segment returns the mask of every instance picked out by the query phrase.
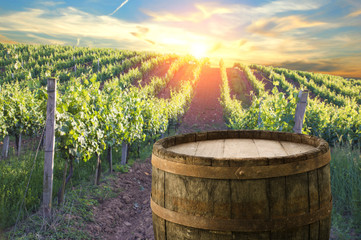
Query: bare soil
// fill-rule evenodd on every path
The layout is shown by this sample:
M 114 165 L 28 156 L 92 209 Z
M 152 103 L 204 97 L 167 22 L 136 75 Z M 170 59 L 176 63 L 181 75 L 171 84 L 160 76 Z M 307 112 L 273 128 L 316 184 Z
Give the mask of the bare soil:
M 186 133 L 198 131 L 205 131 L 227 129 L 223 117 L 223 110 L 221 106 L 219 101 L 220 95 L 220 86 L 222 82 L 219 68 L 204 67 L 201 73 L 200 78 L 194 90 L 194 95 L 192 101 L 188 110 L 184 116 L 181 124 L 178 130 L 179 133 Z
M 104 202 L 96 207 L 93 212 L 95 221 L 88 224 L 85 228 L 93 238 L 115 240 L 129 240 L 154 239 L 152 221 L 152 216 L 150 206 L 151 178 L 151 166 L 150 157 L 142 163 L 135 163 L 129 171 L 128 173 L 116 173 L 118 178 L 114 178 L 110 184 L 113 189 L 120 189 L 122 190 L 118 197 L 105 200 Z

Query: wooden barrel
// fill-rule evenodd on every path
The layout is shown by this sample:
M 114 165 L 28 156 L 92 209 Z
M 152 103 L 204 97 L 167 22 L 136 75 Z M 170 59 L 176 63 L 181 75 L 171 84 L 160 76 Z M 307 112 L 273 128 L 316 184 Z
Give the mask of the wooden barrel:
M 327 142 L 319 138 L 306 135 L 280 132 L 246 130 L 220 131 L 186 134 L 162 139 L 154 144 L 152 158 L 152 181 L 151 202 L 155 240 L 194 239 L 215 240 L 234 239 L 288 239 L 329 239 L 331 220 L 332 199 L 330 184 L 330 152 Z

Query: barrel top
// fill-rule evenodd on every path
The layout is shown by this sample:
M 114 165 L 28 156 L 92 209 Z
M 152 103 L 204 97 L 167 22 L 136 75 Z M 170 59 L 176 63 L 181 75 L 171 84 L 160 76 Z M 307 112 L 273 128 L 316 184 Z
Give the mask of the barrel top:
M 236 139 L 222 139 L 199 141 L 180 144 L 166 148 L 169 151 L 180 154 L 184 154 L 190 156 L 204 157 L 221 158 L 248 158 L 279 157 L 305 153 L 315 149 L 315 147 L 307 144 L 284 141 L 257 139 L 245 139 L 240 138 Z
M 301 161 L 307 159 L 319 157 L 329 152 L 329 147 L 327 142 L 320 138 L 312 136 L 300 134 L 281 132 L 253 130 L 229 130 L 225 131 L 212 131 L 208 132 L 192 133 L 164 138 L 156 142 L 153 147 L 153 155 L 168 161 L 198 165 L 207 165 L 214 166 L 218 165 L 239 166 L 247 165 L 252 166 L 270 165 Z

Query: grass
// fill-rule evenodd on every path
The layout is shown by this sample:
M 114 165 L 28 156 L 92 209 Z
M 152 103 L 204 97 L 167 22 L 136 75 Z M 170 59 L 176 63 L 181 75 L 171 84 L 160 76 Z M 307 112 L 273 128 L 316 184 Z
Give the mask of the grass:
M 331 156 L 331 188 L 333 199 L 332 224 L 333 232 L 337 237 L 337 239 L 361 239 L 361 156 L 360 151 L 351 149 L 350 147 L 337 147 L 332 149 Z
M 19 224 L 17 228 L 12 231 L 9 238 L 24 239 L 92 239 L 84 227 L 86 223 L 94 221 L 94 216 L 92 211 L 94 206 L 109 198 L 116 197 L 119 192 L 114 192 L 106 182 L 115 176 L 112 175 L 108 175 L 100 186 L 96 186 L 88 182 L 83 182 L 74 189 L 66 194 L 66 200 L 62 206 L 56 206 L 53 210 L 54 212 L 52 222 L 47 222 L 39 212 L 30 216 L 23 222 Z

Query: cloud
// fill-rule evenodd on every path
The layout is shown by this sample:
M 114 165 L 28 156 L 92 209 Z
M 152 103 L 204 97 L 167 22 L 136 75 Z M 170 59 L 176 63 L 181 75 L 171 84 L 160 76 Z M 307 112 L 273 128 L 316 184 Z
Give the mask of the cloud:
M 106 16 L 96 16 L 83 12 L 71 7 L 59 9 L 55 12 L 38 9 L 30 9 L 27 11 L 18 12 L 4 16 L 0 16 L 0 22 L 3 22 L 2 29 L 8 31 L 15 31 L 24 32 L 39 33 L 56 36 L 89 37 L 101 38 L 117 40 L 118 39 L 123 39 L 122 35 L 126 32 L 136 29 L 136 25 L 132 24 Z
M 32 43 L 45 44 L 61 45 L 65 45 L 66 43 L 65 41 L 61 41 L 61 40 L 47 38 L 39 36 L 32 34 L 26 34 L 27 37 L 32 38 L 33 38 L 35 42 Z
M 157 44 L 153 41 L 148 39 L 147 39 L 145 39 L 145 41 L 153 45 Z
M 143 34 L 145 34 L 149 32 L 149 28 L 145 27 L 137 26 L 138 31 Z
M 16 44 L 17 42 L 14 41 L 6 37 L 7 36 L 0 35 L 0 43 L 12 44 Z
M 261 51 L 263 49 L 257 46 L 250 46 L 249 51 L 253 52 L 257 51 Z
M 266 18 L 260 19 L 250 25 L 247 29 L 249 32 L 264 35 L 269 37 L 273 37 L 277 36 L 282 33 L 296 29 L 304 28 L 308 28 L 320 26 L 327 24 L 323 22 L 310 22 L 305 20 L 299 16 L 294 15 L 294 16 Z
M 296 70 L 325 73 L 347 77 L 361 77 L 361 70 L 357 63 L 361 61 L 361 56 L 348 56 L 346 57 L 342 57 L 326 59 L 310 60 L 303 60 L 293 61 L 291 60 L 278 63 L 271 64 L 271 65 Z
M 356 17 L 361 15 L 361 8 L 360 10 L 356 11 L 353 12 L 346 16 L 349 17 Z
M 0 16 L 0 20 L 3 24 L 1 26 L 0 31 L 12 31 L 25 34 L 30 33 L 34 35 L 44 34 L 53 38 L 64 39 L 69 39 L 68 43 L 77 38 L 92 40 L 91 42 L 95 42 L 100 43 L 97 47 L 102 47 L 101 42 L 107 42 L 106 46 L 108 48 L 111 40 L 114 47 L 135 49 L 136 50 L 145 50 L 149 51 L 149 44 L 153 44 L 152 51 L 167 52 L 174 52 L 180 54 L 186 54 L 192 44 L 198 43 L 209 46 L 208 42 L 214 42 L 211 37 L 204 35 L 162 24 L 149 22 L 145 22 L 140 24 L 129 22 L 105 15 L 99 16 L 84 12 L 72 7 L 60 8 L 55 11 L 40 9 L 27 9 L 27 10 Z
M 146 41 L 147 42 L 152 44 L 153 45 L 157 44 L 154 41 L 147 39 L 146 38 L 147 33 L 151 30 L 148 29 L 150 28 L 139 26 L 136 27 L 137 31 L 135 32 L 130 32 L 130 34 L 138 38 Z
M 224 6 L 220 6 L 214 3 L 210 3 L 206 4 L 205 3 L 203 4 L 195 4 L 195 7 L 201 11 L 205 19 L 212 17 L 214 15 L 219 15 L 226 14 L 234 12 L 235 11 L 230 8 L 228 8 Z
M 141 38 L 142 36 L 143 35 L 137 32 L 131 32 L 129 33 L 136 37 Z
M 149 28 L 146 27 L 136 26 L 137 31 L 135 32 L 129 32 L 134 36 L 140 38 L 144 38 L 149 31 Z
M 287 61 L 279 63 L 274 64 L 274 66 L 278 67 L 282 67 L 295 70 L 311 71 L 316 72 L 322 72 L 337 71 L 342 69 L 342 67 L 338 64 L 331 60 L 308 61 L 306 61 L 308 60 L 301 60 L 297 61 Z
M 218 42 L 214 44 L 210 50 L 208 50 L 208 53 L 213 53 L 220 50 L 222 47 L 223 46 L 221 42 Z
M 214 3 L 203 3 L 201 4 L 199 3 L 194 5 L 197 10 L 198 11 L 188 14 L 175 14 L 167 12 L 155 12 L 147 10 L 141 10 L 147 15 L 152 17 L 154 21 L 161 22 L 200 22 L 204 20 L 208 19 L 215 15 L 221 15 L 226 14 L 233 13 L 236 11 L 230 7 L 220 6 L 218 4 Z
M 272 1 L 269 3 L 259 7 L 255 8 L 255 11 L 259 13 L 275 15 L 276 13 L 280 13 L 290 11 L 303 11 L 314 10 L 319 8 L 325 3 L 327 3 L 323 0 L 316 1 L 310 0 L 305 0 L 301 1 L 297 0 L 280 0 L 276 1 Z
M 249 41 L 245 39 L 241 39 L 241 41 L 240 39 L 238 45 L 241 47 L 247 43 Z

